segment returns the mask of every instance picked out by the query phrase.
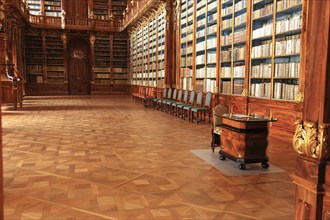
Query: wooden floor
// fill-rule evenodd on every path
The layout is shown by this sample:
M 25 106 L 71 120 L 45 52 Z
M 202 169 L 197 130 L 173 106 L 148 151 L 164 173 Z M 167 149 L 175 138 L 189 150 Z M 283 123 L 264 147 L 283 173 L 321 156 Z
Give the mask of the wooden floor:
M 270 163 L 287 172 L 242 176 L 227 176 L 203 161 L 189 151 L 195 149 L 210 149 L 210 125 L 196 125 L 133 102 L 129 96 L 116 96 L 86 96 L 26 97 L 23 108 L 13 112 L 10 107 L 3 108 L 3 120 L 5 219 L 181 219 L 293 219 L 295 203 L 295 187 L 289 176 L 293 172 L 295 161 L 295 154 L 292 149 L 289 139 L 271 137 L 269 151 Z

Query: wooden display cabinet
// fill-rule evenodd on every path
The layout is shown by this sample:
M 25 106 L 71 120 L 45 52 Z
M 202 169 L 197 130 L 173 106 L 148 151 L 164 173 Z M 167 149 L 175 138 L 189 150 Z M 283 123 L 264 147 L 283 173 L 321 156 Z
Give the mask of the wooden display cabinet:
M 219 152 L 221 161 L 222 159 L 223 161 L 226 157 L 234 161 L 239 163 L 239 168 L 243 170 L 247 168 L 245 164 L 252 163 L 259 163 L 259 161 L 264 169 L 269 167 L 268 161 L 267 150 L 268 143 L 267 139 L 268 135 L 268 126 L 269 122 L 274 122 L 278 119 L 272 119 L 264 116 L 258 115 L 225 114 L 226 115 L 218 115 L 223 118 L 222 132 L 221 135 L 221 147 Z

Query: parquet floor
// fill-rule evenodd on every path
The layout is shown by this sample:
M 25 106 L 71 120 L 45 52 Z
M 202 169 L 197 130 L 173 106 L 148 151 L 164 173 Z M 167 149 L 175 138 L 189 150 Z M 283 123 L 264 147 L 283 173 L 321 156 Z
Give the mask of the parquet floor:
M 291 147 L 289 139 L 271 137 L 269 151 L 270 163 L 285 170 L 286 172 L 245 176 L 227 176 L 203 161 L 189 151 L 195 149 L 208 149 L 210 144 L 210 125 L 196 125 L 133 102 L 129 96 L 121 95 L 111 96 L 67 96 L 45 97 L 26 97 L 23 108 L 13 112 L 9 107 L 3 108 L 3 143 L 5 210 L 5 219 L 166 219 L 293 219 L 295 203 L 295 187 L 289 176 L 294 171 L 295 155 Z

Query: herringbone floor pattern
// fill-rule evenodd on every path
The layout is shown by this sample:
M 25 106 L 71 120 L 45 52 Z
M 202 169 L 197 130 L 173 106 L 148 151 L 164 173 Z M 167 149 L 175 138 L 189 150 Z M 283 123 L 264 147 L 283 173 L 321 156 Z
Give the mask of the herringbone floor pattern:
M 271 138 L 269 150 L 270 162 L 287 172 L 244 176 L 226 176 L 191 153 L 193 149 L 208 149 L 210 144 L 210 125 L 196 125 L 133 102 L 129 96 L 121 95 L 113 96 L 68 96 L 46 97 L 26 97 L 23 108 L 13 112 L 10 108 L 3 108 L 3 120 L 5 219 L 153 219 L 293 219 L 295 202 L 295 187 L 289 176 L 293 171 L 296 156 L 290 146 L 290 140 Z

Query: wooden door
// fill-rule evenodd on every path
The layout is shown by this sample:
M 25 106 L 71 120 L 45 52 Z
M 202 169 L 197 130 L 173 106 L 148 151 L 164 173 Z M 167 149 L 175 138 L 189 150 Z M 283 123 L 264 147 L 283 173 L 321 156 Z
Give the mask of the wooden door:
M 69 52 L 70 56 L 69 65 L 69 71 L 68 75 L 69 81 L 69 93 L 72 94 L 89 94 L 90 92 L 90 76 L 89 59 L 89 55 L 88 51 L 89 51 L 87 43 L 83 40 L 79 39 L 73 39 L 69 45 Z

